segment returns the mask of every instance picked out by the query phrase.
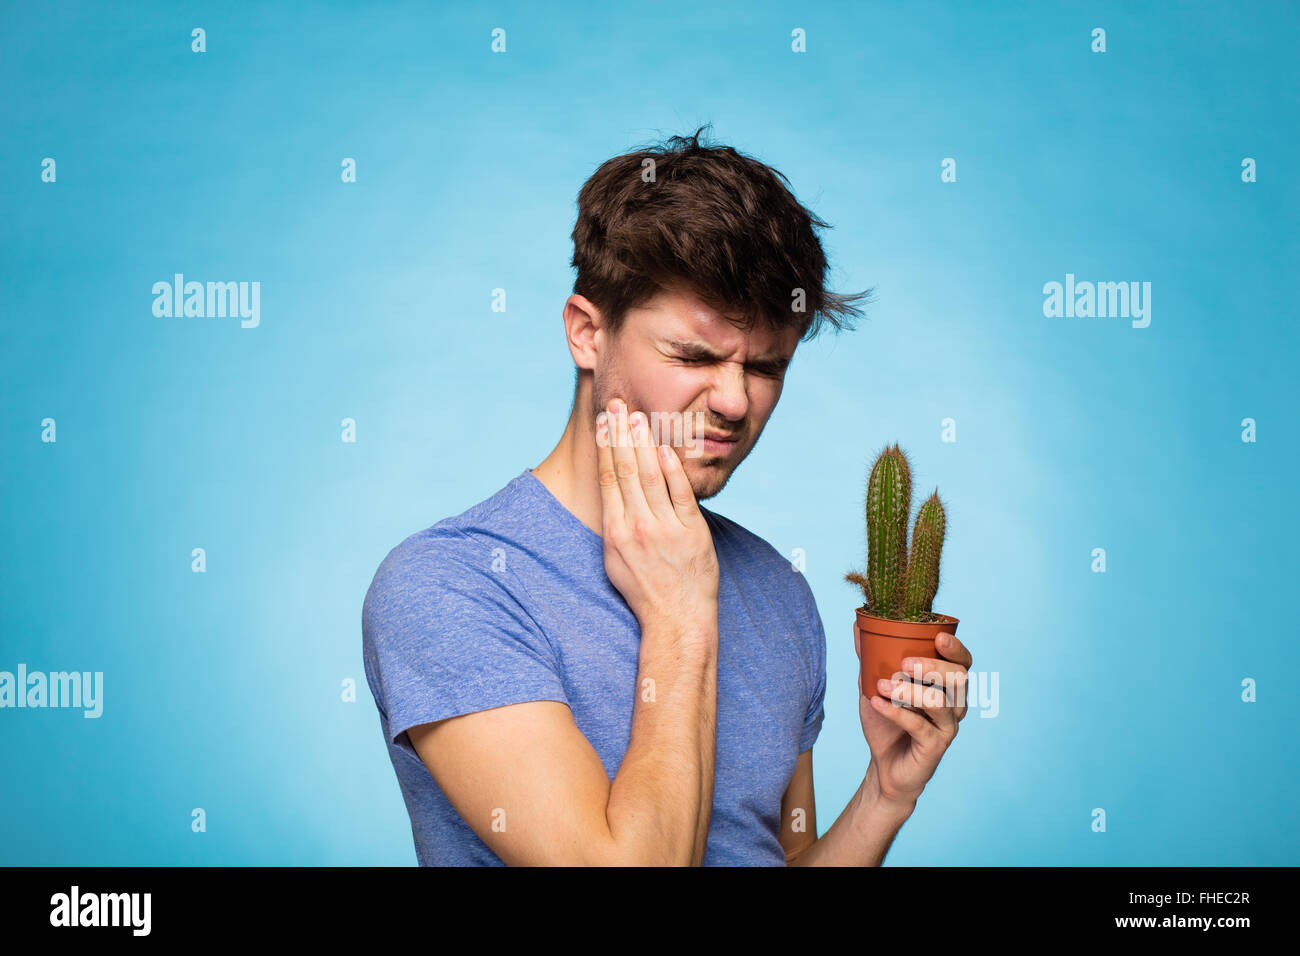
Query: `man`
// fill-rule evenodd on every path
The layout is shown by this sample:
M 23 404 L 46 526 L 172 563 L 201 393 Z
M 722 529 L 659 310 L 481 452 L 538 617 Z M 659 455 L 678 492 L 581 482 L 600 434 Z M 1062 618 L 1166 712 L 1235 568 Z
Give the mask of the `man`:
M 547 458 L 471 509 L 408 538 L 390 552 L 375 575 L 362 610 L 366 673 L 412 824 L 418 860 L 423 865 L 686 865 L 879 864 L 966 712 L 919 682 L 863 689 L 859 707 L 872 758 L 854 800 L 818 840 L 810 753 L 824 717 L 825 638 L 815 600 L 804 578 L 766 541 L 697 503 L 717 494 L 756 443 L 778 400 L 796 345 L 827 319 L 837 327 L 867 293 L 841 297 L 822 288 L 827 263 L 813 226 L 825 226 L 794 199 L 773 170 L 729 148 L 701 146 L 698 133 L 603 163 L 580 191 L 573 263 L 579 272 L 562 317 L 578 380 L 565 433 Z M 923 669 L 965 677 L 970 655 L 953 639 Z

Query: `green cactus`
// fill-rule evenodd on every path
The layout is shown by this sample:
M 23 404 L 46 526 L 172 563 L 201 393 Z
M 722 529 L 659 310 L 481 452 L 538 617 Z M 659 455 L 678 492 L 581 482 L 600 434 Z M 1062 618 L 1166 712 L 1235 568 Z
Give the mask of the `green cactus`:
M 939 583 L 939 566 L 947 518 L 937 490 L 919 507 L 909 550 L 907 538 L 907 522 L 911 506 L 911 474 L 906 456 L 896 443 L 880 452 L 869 476 L 865 508 L 868 546 L 867 575 L 849 571 L 845 579 L 863 588 L 866 612 L 878 617 L 913 622 L 927 622 L 934 618 L 931 608 Z

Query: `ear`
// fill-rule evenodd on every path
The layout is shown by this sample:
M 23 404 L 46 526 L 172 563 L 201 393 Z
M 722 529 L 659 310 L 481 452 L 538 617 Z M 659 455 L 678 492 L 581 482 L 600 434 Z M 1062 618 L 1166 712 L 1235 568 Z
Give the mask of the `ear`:
M 574 294 L 566 301 L 563 313 L 567 341 L 575 366 L 580 370 L 594 370 L 605 340 L 604 317 L 596 306 L 583 296 Z

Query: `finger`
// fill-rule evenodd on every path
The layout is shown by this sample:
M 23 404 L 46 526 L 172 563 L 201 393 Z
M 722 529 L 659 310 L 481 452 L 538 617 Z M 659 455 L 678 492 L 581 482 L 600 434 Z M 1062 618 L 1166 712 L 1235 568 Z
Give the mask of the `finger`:
M 938 653 L 946 659 L 960 664 L 969 669 L 974 662 L 968 649 L 951 632 L 941 632 L 936 638 L 936 648 Z
M 929 685 L 903 680 L 893 685 L 888 694 L 890 699 L 913 708 L 925 716 L 932 725 L 947 736 L 955 736 L 956 722 L 952 700 L 948 697 L 946 689 L 941 685 Z M 882 678 L 881 687 L 886 682 Z
M 635 451 L 632 445 L 626 404 L 619 399 L 613 399 L 608 410 L 610 415 L 614 467 L 622 497 L 623 518 L 629 523 L 650 518 L 651 513 L 640 484 Z
M 909 709 L 900 702 L 895 702 L 878 695 L 870 697 L 870 703 L 875 711 L 893 722 L 915 739 L 927 746 L 938 746 L 940 742 L 939 730 L 928 719 L 918 712 Z
M 642 489 L 651 511 L 659 520 L 677 519 L 660 465 L 659 449 L 643 412 L 637 411 L 631 417 L 635 452 Z
M 855 652 L 860 660 L 861 657 L 860 642 L 860 633 L 858 623 L 855 616 L 853 625 L 853 629 Z
M 969 674 L 965 667 L 946 661 L 926 658 L 908 657 L 901 662 L 901 669 L 912 681 L 927 684 L 942 684 L 954 705 L 958 722 L 964 717 L 967 710 L 967 696 L 969 692 Z
M 670 499 L 678 519 L 686 526 L 703 520 L 693 489 L 685 473 L 678 454 L 672 446 L 666 444 L 661 446 L 660 461 L 666 481 Z
M 944 685 L 951 692 L 958 683 L 964 684 L 968 677 L 968 671 L 962 666 L 946 661 L 929 658 L 909 657 L 902 660 L 900 670 L 910 679 L 916 682 L 928 684 L 935 683 Z
M 931 683 L 896 676 L 892 678 L 882 678 L 901 693 L 894 695 L 912 706 L 928 708 L 932 706 L 953 706 L 953 698 L 948 688 L 942 681 Z
M 607 530 L 611 523 L 623 520 L 622 494 L 619 488 L 610 442 L 609 417 L 604 411 L 597 416 L 596 439 L 597 444 L 598 474 L 602 505 L 602 530 Z

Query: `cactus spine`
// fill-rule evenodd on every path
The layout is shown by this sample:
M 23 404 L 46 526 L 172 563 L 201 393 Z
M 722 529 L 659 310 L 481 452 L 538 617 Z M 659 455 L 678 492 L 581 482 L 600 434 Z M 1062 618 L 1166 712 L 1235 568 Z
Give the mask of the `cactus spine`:
M 867 575 L 849 572 L 845 579 L 863 588 L 868 613 L 878 617 L 916 622 L 926 622 L 932 615 L 931 606 L 939 585 L 939 567 L 946 522 L 944 508 L 936 490 L 921 506 L 918 512 L 909 549 L 907 537 L 907 523 L 911 505 L 911 474 L 905 454 L 896 443 L 882 451 L 870 472 L 865 505 L 868 546 Z

